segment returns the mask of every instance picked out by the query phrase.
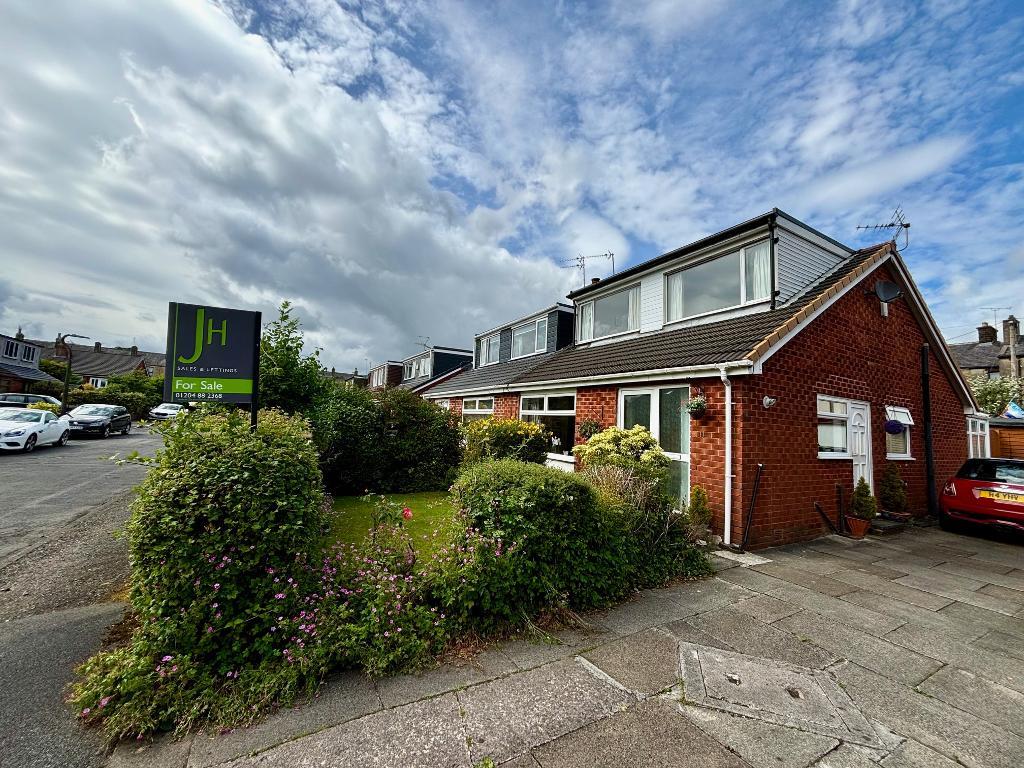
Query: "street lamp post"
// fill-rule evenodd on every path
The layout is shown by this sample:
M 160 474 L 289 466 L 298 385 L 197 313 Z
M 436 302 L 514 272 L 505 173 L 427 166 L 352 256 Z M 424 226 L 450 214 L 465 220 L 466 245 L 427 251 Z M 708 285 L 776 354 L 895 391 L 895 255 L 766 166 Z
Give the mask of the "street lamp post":
M 68 410 L 68 404 L 69 390 L 71 374 L 72 354 L 71 346 L 66 341 L 67 338 L 73 338 L 88 339 L 89 337 L 77 334 L 66 333 L 59 336 L 57 344 L 64 347 L 67 352 L 67 360 L 63 392 L 62 402 L 61 406 L 62 414 L 66 414 Z

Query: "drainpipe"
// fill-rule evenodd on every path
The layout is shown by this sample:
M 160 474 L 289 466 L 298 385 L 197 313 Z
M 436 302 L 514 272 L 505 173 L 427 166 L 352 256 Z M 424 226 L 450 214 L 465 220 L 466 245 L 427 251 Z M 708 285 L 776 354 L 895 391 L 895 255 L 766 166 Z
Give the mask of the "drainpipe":
M 723 545 L 731 546 L 732 503 L 732 385 L 724 366 L 720 366 L 720 376 L 725 389 L 725 437 L 724 460 L 724 520 Z

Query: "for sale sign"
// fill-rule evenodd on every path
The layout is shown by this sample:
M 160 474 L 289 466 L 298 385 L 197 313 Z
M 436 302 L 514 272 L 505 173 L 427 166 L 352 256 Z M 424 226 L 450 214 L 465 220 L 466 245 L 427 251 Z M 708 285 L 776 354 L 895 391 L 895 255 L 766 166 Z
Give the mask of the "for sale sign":
M 167 360 L 163 398 L 168 402 L 194 402 L 255 403 L 257 398 L 261 312 L 170 302 L 168 317 Z

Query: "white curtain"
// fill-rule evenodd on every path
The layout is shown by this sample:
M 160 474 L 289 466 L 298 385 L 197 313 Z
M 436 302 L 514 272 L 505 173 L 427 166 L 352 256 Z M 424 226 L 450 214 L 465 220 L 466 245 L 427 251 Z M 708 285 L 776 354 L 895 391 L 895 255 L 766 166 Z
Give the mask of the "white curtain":
M 669 276 L 667 281 L 666 296 L 667 308 L 666 317 L 669 322 L 682 319 L 683 315 L 683 272 L 678 272 Z
M 588 302 L 581 306 L 579 321 L 579 337 L 580 341 L 587 341 L 593 339 L 593 311 L 594 307 L 593 302 Z
M 628 330 L 639 330 L 640 320 L 640 287 L 636 286 L 629 290 L 628 303 Z
M 765 241 L 745 248 L 745 260 L 747 296 L 746 300 L 751 301 L 769 298 L 771 291 L 771 271 L 769 242 Z

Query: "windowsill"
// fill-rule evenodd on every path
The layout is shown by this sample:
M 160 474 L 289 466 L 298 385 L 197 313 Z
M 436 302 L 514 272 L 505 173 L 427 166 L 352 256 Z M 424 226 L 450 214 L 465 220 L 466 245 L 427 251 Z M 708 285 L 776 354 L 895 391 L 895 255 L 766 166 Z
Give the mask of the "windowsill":
M 913 456 L 899 455 L 892 455 L 886 454 L 886 460 L 893 461 L 914 461 L 916 460 Z
M 516 356 L 515 355 L 511 356 L 510 360 L 515 360 L 522 359 L 537 355 L 546 353 L 546 347 L 545 349 L 537 351 Z
M 638 333 L 639 329 L 633 329 L 597 337 L 583 341 L 582 340 L 577 342 L 579 344 L 588 344 L 597 341 L 601 341 Z
M 822 453 L 818 453 L 818 458 L 826 460 L 852 460 L 852 456 L 850 454 L 828 453 L 826 454 Z
M 548 460 L 559 462 L 570 463 L 575 464 L 575 456 L 571 454 L 553 453 L 548 452 L 546 456 Z

